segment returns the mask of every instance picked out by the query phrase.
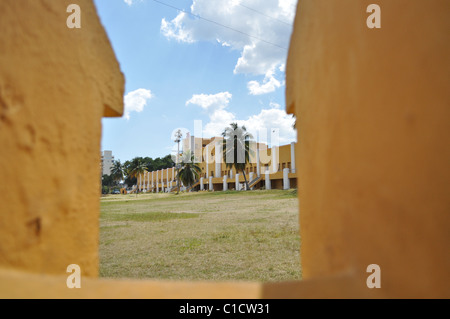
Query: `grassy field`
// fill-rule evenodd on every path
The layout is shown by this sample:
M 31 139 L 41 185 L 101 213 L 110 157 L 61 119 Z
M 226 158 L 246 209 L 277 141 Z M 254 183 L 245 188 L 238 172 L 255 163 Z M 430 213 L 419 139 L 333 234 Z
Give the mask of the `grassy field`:
M 100 234 L 100 276 L 114 278 L 137 278 L 175 280 L 238 280 L 267 282 L 301 279 L 301 272 L 299 252 L 300 240 L 298 233 L 298 203 L 295 191 L 270 190 L 266 191 L 236 192 L 206 192 L 175 195 L 171 194 L 110 195 L 101 199 Z

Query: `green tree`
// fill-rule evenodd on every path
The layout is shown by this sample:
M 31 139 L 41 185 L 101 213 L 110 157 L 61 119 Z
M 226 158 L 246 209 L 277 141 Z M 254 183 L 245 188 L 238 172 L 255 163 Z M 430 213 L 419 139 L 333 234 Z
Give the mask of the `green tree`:
M 137 177 L 140 173 L 136 174 L 133 173 L 135 169 L 138 165 L 137 163 L 141 163 L 140 166 L 144 166 L 146 171 L 154 171 L 169 168 L 175 166 L 174 162 L 173 162 L 170 154 L 162 158 L 159 157 L 155 159 L 148 157 L 136 157 L 131 160 L 125 161 L 122 165 L 122 176 L 124 176 L 124 183 L 129 186 L 137 184 Z
M 245 126 L 239 127 L 237 123 L 231 123 L 229 127 L 225 128 L 222 134 L 223 138 L 223 158 L 225 162 L 227 168 L 235 168 L 236 172 L 242 171 L 246 185 L 246 189 L 249 190 L 249 185 L 246 177 L 245 170 L 245 165 L 249 162 L 251 154 L 250 145 L 250 141 L 253 137 L 247 130 Z
M 138 176 L 146 172 L 147 171 L 147 167 L 142 158 L 138 157 L 135 157 L 131 162 L 127 168 L 127 177 L 130 178 L 135 178 L 137 184 L 137 180 Z M 137 189 L 136 194 L 139 193 Z
M 114 186 L 114 181 L 112 177 L 113 176 L 107 175 L 106 174 L 102 176 L 102 186 L 110 186 L 108 187 Z
M 102 178 L 102 194 L 109 194 L 111 190 L 111 187 L 115 186 L 115 182 L 112 177 L 113 176 L 107 175 L 103 175 Z
M 111 170 L 111 177 L 112 177 L 114 181 L 119 182 L 123 179 L 124 175 L 124 171 L 123 166 L 120 161 L 121 160 L 115 160 L 117 161 L 113 161 L 113 164 Z
M 185 186 L 190 187 L 199 177 L 201 172 L 201 168 L 195 163 L 194 162 L 194 154 L 190 151 L 186 151 L 181 157 L 181 167 L 178 173 L 177 179 L 179 177 L 182 182 Z
M 137 183 L 137 179 L 133 177 L 130 176 L 129 172 L 131 171 L 132 167 L 132 162 L 135 160 L 133 159 L 134 160 L 129 160 L 125 161 L 122 165 L 124 177 L 125 177 L 124 182 L 127 186 L 133 185 Z

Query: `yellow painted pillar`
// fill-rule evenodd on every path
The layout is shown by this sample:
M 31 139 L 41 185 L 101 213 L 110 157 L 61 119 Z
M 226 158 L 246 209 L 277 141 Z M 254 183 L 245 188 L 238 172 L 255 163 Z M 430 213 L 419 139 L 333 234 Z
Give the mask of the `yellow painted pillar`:
M 301 253 L 303 277 L 309 280 L 347 274 L 353 278 L 357 290 L 392 297 L 450 297 L 450 290 L 448 284 L 450 261 L 448 257 L 448 245 L 450 241 L 450 148 L 450 93 L 448 89 L 450 62 L 450 42 L 448 41 L 450 2 L 443 0 L 383 0 L 375 1 L 381 9 L 381 28 L 369 28 L 367 21 L 372 12 L 366 12 L 371 1 L 357 1 L 299 0 L 286 71 L 287 80 L 286 93 L 287 110 L 296 115 L 298 138 L 296 153 L 300 206 Z M 370 264 L 378 264 L 381 270 L 381 289 L 369 289 L 366 284 Z

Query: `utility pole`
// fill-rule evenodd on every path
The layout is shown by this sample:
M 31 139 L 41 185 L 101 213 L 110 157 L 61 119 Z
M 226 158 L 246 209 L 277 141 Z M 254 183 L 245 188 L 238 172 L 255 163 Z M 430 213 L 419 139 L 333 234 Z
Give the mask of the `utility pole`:
M 176 165 L 177 175 L 177 194 L 179 194 L 180 186 L 179 170 L 181 165 L 178 163 L 179 155 L 179 144 L 181 140 L 182 136 L 182 133 L 180 129 L 178 129 L 174 136 L 175 137 L 175 141 L 178 145 L 177 146 Z

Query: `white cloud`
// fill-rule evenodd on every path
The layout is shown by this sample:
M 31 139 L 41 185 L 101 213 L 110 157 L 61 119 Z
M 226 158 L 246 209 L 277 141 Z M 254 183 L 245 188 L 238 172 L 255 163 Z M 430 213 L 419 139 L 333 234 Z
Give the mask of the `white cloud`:
M 249 81 L 247 85 L 248 88 L 251 95 L 259 95 L 273 92 L 278 88 L 282 86 L 282 83 L 276 79 L 273 75 L 274 74 L 267 74 L 264 79 L 262 84 L 256 81 Z
M 230 124 L 231 122 L 235 121 L 235 116 L 230 112 L 226 110 L 230 101 L 232 97 L 232 94 L 228 92 L 222 92 L 215 94 L 194 94 L 191 99 L 186 102 L 186 106 L 191 105 L 189 104 L 200 106 L 202 109 L 207 111 L 210 120 L 204 127 L 203 132 L 204 136 L 220 136 L 224 128 Z
M 124 117 L 128 120 L 130 119 L 130 112 L 142 112 L 147 104 L 148 100 L 152 98 L 153 96 L 150 90 L 141 88 L 134 91 L 128 93 L 124 98 L 125 109 L 124 113 Z
M 279 142 L 281 146 L 296 140 L 296 133 L 292 126 L 296 120 L 290 115 L 286 113 L 284 109 L 280 109 L 275 106 L 269 109 L 264 109 L 258 114 L 251 116 L 246 120 L 241 121 L 237 121 L 239 125 L 245 125 L 247 129 L 255 138 L 259 135 L 259 142 L 267 143 L 271 133 L 274 129 L 279 131 Z
M 135 3 L 139 1 L 140 2 L 142 2 L 142 0 L 122 0 L 129 6 L 131 6 Z
M 190 33 L 182 28 L 182 22 L 186 19 L 186 15 L 184 12 L 180 12 L 172 21 L 168 22 L 165 18 L 162 19 L 161 24 L 160 30 L 162 34 L 168 38 L 173 38 L 180 42 L 184 42 L 191 43 L 195 42 Z
M 224 129 L 229 126 L 232 122 L 237 122 L 240 126 L 245 125 L 248 131 L 256 138 L 259 136 L 259 141 L 267 143 L 272 129 L 279 130 L 279 140 L 280 144 L 286 144 L 296 140 L 296 133 L 292 126 L 295 120 L 292 116 L 287 114 L 284 109 L 281 108 L 280 104 L 273 102 L 270 103 L 270 108 L 261 110 L 259 114 L 253 115 L 245 120 L 238 120 L 234 114 L 226 109 L 231 99 L 231 94 L 227 92 L 221 92 L 221 93 L 209 95 L 203 94 L 194 95 L 185 105 L 193 104 L 199 106 L 208 112 L 209 121 L 203 125 L 203 136 L 208 138 L 215 136 L 220 136 Z
M 276 0 L 272 1 L 262 0 L 231 1 L 227 0 L 194 0 L 190 9 L 193 14 L 217 23 L 213 23 L 194 17 L 182 12 L 170 21 L 163 19 L 161 25 L 161 33 L 169 38 L 184 42 L 208 41 L 220 44 L 241 52 L 241 55 L 237 61 L 233 73 L 264 75 L 276 69 L 283 70 L 286 59 L 295 11 L 296 0 Z M 272 75 L 266 82 L 257 86 L 255 82 L 251 82 L 250 87 L 259 94 L 273 91 L 283 84 Z
M 281 109 L 281 105 L 275 102 L 270 102 L 270 104 L 268 104 L 272 107 L 270 108 Z
M 203 136 L 206 137 L 221 136 L 221 134 L 224 130 L 226 126 L 227 128 L 231 123 L 236 122 L 236 118 L 234 114 L 226 110 L 222 109 L 221 110 L 217 110 L 210 114 L 209 118 L 209 122 L 204 126 L 203 131 Z
M 229 103 L 232 97 L 232 94 L 228 92 L 222 92 L 215 94 L 197 94 L 193 95 L 191 99 L 186 102 L 186 106 L 190 104 L 194 104 L 199 106 L 206 110 L 210 110 L 224 109 Z

